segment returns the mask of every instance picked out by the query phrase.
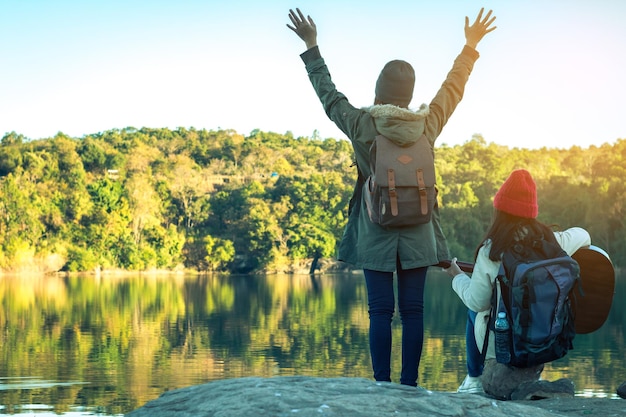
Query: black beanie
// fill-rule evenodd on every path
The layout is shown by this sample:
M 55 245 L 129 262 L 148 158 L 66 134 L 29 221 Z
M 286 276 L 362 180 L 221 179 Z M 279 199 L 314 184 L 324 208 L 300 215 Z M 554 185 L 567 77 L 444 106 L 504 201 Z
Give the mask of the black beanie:
M 382 70 L 376 83 L 376 87 L 375 92 L 377 100 L 385 104 L 393 104 L 402 107 L 407 107 L 411 101 L 413 93 L 415 81 L 415 73 L 413 68 L 408 62 L 400 60 L 394 60 L 387 63 Z

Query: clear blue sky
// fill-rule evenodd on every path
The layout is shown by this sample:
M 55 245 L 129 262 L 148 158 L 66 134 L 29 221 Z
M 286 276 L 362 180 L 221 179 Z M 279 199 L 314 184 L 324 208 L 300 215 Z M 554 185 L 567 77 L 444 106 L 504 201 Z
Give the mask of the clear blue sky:
M 412 107 L 431 100 L 464 43 L 464 16 L 475 17 L 481 6 L 495 11 L 497 28 L 478 45 L 481 56 L 467 85 L 465 97 L 438 140 L 438 144 L 460 145 L 480 133 L 488 142 L 526 148 L 602 145 L 626 136 L 626 0 L 518 0 L 365 1 L 321 0 L 281 1 L 170 0 L 0 0 L 0 137 L 11 130 L 33 139 L 51 137 L 60 131 L 74 137 L 124 127 L 233 129 L 246 136 L 254 129 L 310 137 L 316 129 L 321 137 L 346 138 L 326 117 L 310 85 L 299 56 L 305 44 L 287 28 L 289 8 L 299 7 L 316 20 L 320 48 L 337 86 L 358 108 L 371 105 L 374 83 L 383 64 L 395 58 L 411 61 L 418 76 Z

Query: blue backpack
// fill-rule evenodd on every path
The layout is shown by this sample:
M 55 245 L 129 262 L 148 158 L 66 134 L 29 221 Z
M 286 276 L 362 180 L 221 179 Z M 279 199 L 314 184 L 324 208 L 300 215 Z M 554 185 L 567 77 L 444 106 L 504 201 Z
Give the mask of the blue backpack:
M 572 302 L 575 288 L 580 289 L 580 269 L 578 263 L 557 244 L 542 240 L 520 243 L 503 254 L 502 263 L 497 279 L 501 291 L 494 290 L 491 324 L 492 328 L 498 313 L 505 311 L 509 326 L 507 342 L 509 352 L 504 355 L 496 355 L 499 362 L 506 363 L 516 367 L 525 368 L 553 361 L 566 355 L 569 350 L 573 349 L 573 340 L 576 334 Z M 498 339 L 501 335 L 496 334 L 496 349 L 498 349 Z

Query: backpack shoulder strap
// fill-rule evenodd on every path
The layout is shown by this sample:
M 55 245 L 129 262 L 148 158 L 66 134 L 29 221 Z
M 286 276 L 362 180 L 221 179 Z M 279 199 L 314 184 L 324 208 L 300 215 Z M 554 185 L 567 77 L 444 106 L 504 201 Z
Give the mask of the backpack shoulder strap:
M 502 295 L 508 291 L 508 286 L 510 283 L 506 276 L 505 270 L 504 263 L 501 263 L 498 274 L 495 279 L 493 291 L 492 296 L 492 318 L 495 322 L 495 318 L 500 311 L 508 312 L 509 306 L 506 299 L 507 298 Z
M 502 289 L 502 277 L 504 277 L 504 266 L 501 264 L 498 274 L 495 279 L 494 285 L 491 298 L 491 310 L 483 344 L 483 349 L 481 353 L 481 360 L 484 364 L 484 360 L 485 360 L 489 342 L 489 336 L 491 331 L 495 331 L 495 320 L 499 311 L 505 311 L 504 301 L 501 295 Z
M 378 146 L 377 142 L 379 137 L 384 137 L 381 135 L 377 135 L 370 146 L 369 151 L 369 166 L 371 175 L 375 175 L 376 159 L 376 153 Z

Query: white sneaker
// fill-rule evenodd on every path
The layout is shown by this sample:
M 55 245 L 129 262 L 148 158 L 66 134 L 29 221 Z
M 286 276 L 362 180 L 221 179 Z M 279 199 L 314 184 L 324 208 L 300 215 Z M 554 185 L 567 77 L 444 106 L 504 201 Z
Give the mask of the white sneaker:
M 480 377 L 472 377 L 467 375 L 461 385 L 457 390 L 458 393 L 482 393 L 484 392 L 482 384 Z

